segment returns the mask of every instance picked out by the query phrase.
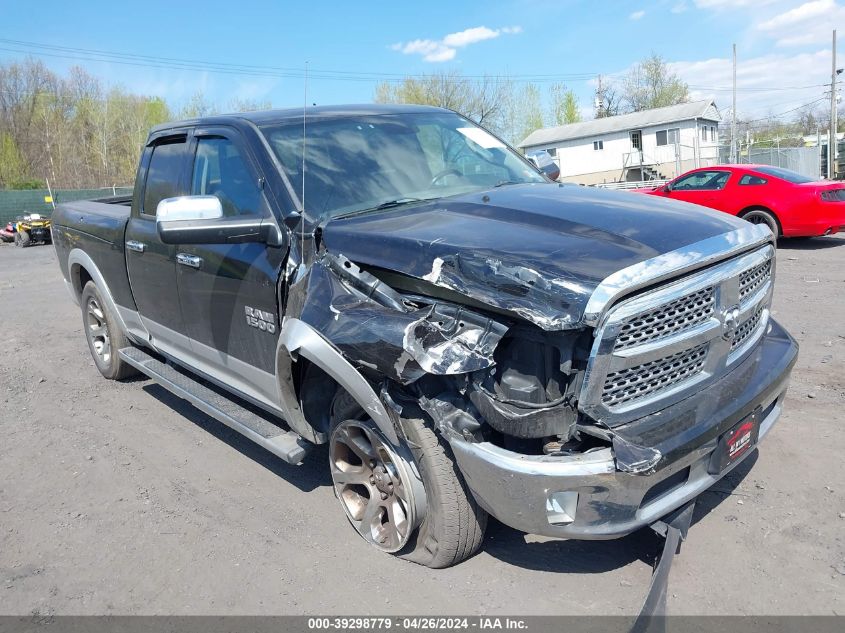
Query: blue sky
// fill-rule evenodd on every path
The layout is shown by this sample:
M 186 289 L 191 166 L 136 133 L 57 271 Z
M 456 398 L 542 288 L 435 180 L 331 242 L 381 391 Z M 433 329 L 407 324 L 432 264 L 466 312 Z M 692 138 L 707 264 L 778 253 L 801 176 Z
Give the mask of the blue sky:
M 370 102 L 377 78 L 453 70 L 469 75 L 510 75 L 519 80 L 536 79 L 543 85 L 557 77 L 576 91 L 584 113 L 590 116 L 596 74 L 615 77 L 652 51 L 660 53 L 689 84 L 694 98 L 714 98 L 721 110 L 730 107 L 731 43 L 738 44 L 739 113 L 756 116 L 777 114 L 823 97 L 822 83 L 829 82 L 831 29 L 838 26 L 842 39 L 840 50 L 845 52 L 845 0 L 721 0 L 587 1 L 523 0 L 472 2 L 429 0 L 423 3 L 377 2 L 360 3 L 218 2 L 210 0 L 201 3 L 149 0 L 139 3 L 40 1 L 37 14 L 30 2 L 0 0 L 3 28 L 0 32 L 0 61 L 19 59 L 29 50 L 60 74 L 76 63 L 109 84 L 119 84 L 131 91 L 162 96 L 178 106 L 200 90 L 224 110 L 233 98 L 268 100 L 275 106 L 301 106 L 303 85 L 301 71 L 307 59 L 311 73 L 308 101 L 320 104 Z M 91 54 L 33 47 L 8 40 L 124 54 L 291 69 L 287 71 L 258 69 L 251 74 L 224 74 L 202 69 L 179 69 L 66 58 Z

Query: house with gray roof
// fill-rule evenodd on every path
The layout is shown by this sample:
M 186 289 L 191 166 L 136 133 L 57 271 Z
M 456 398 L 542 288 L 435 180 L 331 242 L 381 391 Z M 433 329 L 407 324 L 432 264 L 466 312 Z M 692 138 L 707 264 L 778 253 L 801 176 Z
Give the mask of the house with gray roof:
M 560 180 L 589 185 L 613 182 L 640 181 L 671 178 L 695 167 L 715 165 L 719 158 L 719 123 L 721 118 L 714 102 L 708 100 L 692 102 L 537 130 L 524 139 L 518 146 L 524 151 L 543 149 L 551 154 L 561 169 Z

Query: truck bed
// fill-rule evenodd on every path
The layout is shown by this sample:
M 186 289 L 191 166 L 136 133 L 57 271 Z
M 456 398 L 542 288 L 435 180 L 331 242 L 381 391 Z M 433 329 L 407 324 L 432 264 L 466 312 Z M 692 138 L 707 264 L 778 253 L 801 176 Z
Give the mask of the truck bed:
M 68 270 L 68 261 L 71 251 L 80 250 L 92 260 L 106 281 L 116 303 L 134 309 L 126 268 L 124 249 L 125 230 L 130 217 L 132 196 L 115 196 L 96 200 L 75 201 L 59 204 L 52 216 L 52 227 L 53 241 L 66 279 L 77 286 L 76 291 L 80 292 L 82 283 L 75 271 Z
M 101 199 L 70 202 L 58 205 L 52 217 L 53 225 L 76 230 L 113 244 L 122 244 L 125 230 L 130 214 L 132 200 L 131 196 L 117 196 Z

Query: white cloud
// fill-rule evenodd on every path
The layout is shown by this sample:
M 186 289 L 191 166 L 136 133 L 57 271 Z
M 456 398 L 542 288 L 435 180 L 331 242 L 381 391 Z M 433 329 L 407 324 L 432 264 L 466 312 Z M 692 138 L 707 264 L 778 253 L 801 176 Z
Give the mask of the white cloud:
M 466 29 L 462 31 L 449 34 L 438 40 L 428 39 L 419 39 L 393 44 L 390 48 L 408 55 L 420 55 L 427 62 L 442 62 L 449 61 L 455 58 L 458 49 L 483 41 L 497 38 L 503 34 L 518 34 L 522 32 L 522 26 L 509 26 L 496 29 L 491 29 L 485 26 L 479 26 Z
M 740 115 L 758 117 L 781 113 L 822 98 L 824 88 L 819 85 L 829 81 L 830 51 L 824 50 L 790 55 L 779 53 L 738 60 L 737 73 L 737 108 Z M 695 100 L 712 98 L 723 112 L 730 108 L 732 77 L 732 60 L 726 57 L 695 61 L 682 61 L 669 64 L 670 69 L 690 85 L 690 98 Z M 796 86 L 807 88 L 786 90 Z
M 831 38 L 831 29 L 839 25 L 845 25 L 845 7 L 832 0 L 812 0 L 756 24 L 755 29 L 766 36 L 774 40 L 778 47 L 817 45 Z
M 712 9 L 717 10 L 732 9 L 744 7 L 758 7 L 770 4 L 777 0 L 695 0 L 696 7 L 703 9 Z
M 644 17 L 646 12 L 643 10 L 639 10 L 634 12 L 629 15 L 629 19 L 635 21 L 639 20 Z
M 448 47 L 462 47 L 482 41 L 499 37 L 500 31 L 487 28 L 483 26 L 470 28 L 460 32 L 449 34 L 443 38 L 442 43 Z
M 685 1 L 682 1 L 671 7 L 670 12 L 674 14 L 679 14 L 685 12 L 688 8 L 688 7 Z

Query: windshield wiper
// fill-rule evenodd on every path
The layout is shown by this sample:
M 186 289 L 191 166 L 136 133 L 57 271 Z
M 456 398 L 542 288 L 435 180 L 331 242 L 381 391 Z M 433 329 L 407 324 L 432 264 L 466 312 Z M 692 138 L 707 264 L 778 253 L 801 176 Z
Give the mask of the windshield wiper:
M 494 186 L 494 188 L 497 188 L 502 186 L 518 184 L 523 184 L 518 182 L 510 180 L 502 180 L 497 182 Z
M 416 202 L 421 202 L 433 199 L 433 198 L 404 197 L 383 202 L 375 206 L 348 212 L 334 216 L 332 219 L 353 217 L 376 211 L 397 207 L 406 204 Z

